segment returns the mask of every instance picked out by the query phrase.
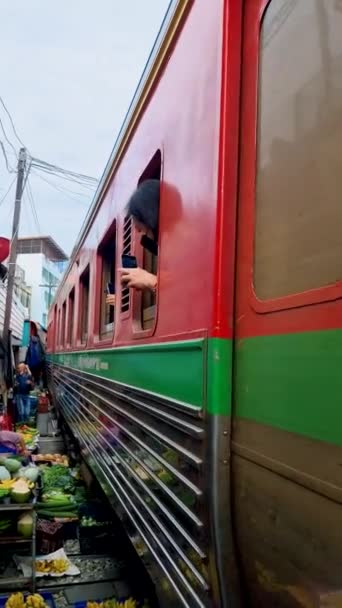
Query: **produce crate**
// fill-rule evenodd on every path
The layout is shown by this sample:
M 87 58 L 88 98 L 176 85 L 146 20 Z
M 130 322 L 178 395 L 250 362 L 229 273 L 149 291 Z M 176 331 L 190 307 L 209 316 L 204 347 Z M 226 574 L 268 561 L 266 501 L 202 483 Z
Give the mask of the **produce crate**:
M 46 592 L 42 592 L 38 594 L 44 599 L 44 600 L 46 604 L 49 608 L 56 608 L 53 596 L 51 593 Z M 9 598 L 13 593 L 10 594 L 5 596 L 0 596 L 0 608 L 5 608 L 6 603 Z M 26 599 L 26 597 L 31 594 L 25 593 L 24 595 L 24 599 Z
M 63 547 L 63 524 L 47 520 L 39 519 L 37 522 L 36 535 L 37 533 L 37 554 L 50 554 Z

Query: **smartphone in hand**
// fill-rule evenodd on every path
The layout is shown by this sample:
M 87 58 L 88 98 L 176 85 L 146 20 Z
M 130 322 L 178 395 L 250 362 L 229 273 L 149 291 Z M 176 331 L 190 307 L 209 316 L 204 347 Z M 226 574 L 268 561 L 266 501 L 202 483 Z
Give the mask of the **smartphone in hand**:
M 123 254 L 121 257 L 122 261 L 122 268 L 137 268 L 138 266 L 137 261 L 135 256 Z

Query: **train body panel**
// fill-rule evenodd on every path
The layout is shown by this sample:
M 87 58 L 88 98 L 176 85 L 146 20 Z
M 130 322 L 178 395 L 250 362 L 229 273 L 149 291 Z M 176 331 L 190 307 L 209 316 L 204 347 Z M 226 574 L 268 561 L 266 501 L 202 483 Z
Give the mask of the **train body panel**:
M 149 563 L 164 605 L 171 607 L 260 607 L 309 608 L 339 601 L 342 520 L 341 435 L 341 405 L 342 287 L 339 260 L 342 255 L 339 151 L 342 101 L 339 63 L 342 17 L 339 2 L 308 0 L 307 4 L 282 0 L 180 1 L 173 3 L 156 47 L 155 57 L 148 68 L 102 180 L 98 194 L 50 314 L 48 344 L 51 383 L 60 409 L 132 536 L 152 559 Z M 119 279 L 121 252 L 132 253 L 146 265 L 139 239 L 126 219 L 125 203 L 140 180 L 157 176 L 161 180 L 160 227 L 157 300 L 146 308 L 142 294 L 123 291 Z M 117 299 L 114 316 L 104 305 L 105 281 L 115 281 Z

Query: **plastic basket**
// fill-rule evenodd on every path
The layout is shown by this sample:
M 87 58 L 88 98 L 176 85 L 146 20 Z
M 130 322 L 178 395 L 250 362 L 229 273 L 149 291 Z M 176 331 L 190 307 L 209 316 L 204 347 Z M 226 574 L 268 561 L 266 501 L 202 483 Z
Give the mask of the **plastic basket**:
M 53 596 L 51 593 L 45 592 L 40 592 L 39 594 L 44 600 L 46 604 L 49 608 L 56 608 Z M 5 605 L 8 599 L 14 593 L 11 593 L 5 596 L 0 596 L 0 608 L 5 608 Z M 26 593 L 25 592 L 24 597 L 25 599 L 32 594 Z

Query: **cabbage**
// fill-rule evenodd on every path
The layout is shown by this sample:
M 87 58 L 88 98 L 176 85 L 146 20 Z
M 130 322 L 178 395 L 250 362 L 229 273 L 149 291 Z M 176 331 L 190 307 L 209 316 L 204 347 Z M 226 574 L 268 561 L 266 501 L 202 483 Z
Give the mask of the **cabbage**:
M 0 481 L 9 480 L 11 479 L 11 476 L 9 472 L 4 466 L 0 466 Z
M 26 538 L 30 538 L 32 536 L 33 528 L 33 520 L 32 515 L 28 514 L 24 514 L 18 519 L 17 530 L 19 534 Z
M 38 468 L 34 466 L 30 466 L 25 469 L 24 477 L 28 480 L 34 482 L 36 482 L 38 478 L 39 472 Z
M 39 469 L 34 466 L 30 465 L 27 467 L 22 467 L 16 472 L 15 477 L 17 478 L 21 478 L 26 479 L 33 482 L 36 482 L 38 478 L 39 473 Z

